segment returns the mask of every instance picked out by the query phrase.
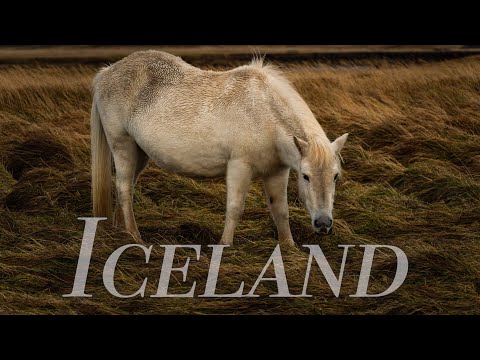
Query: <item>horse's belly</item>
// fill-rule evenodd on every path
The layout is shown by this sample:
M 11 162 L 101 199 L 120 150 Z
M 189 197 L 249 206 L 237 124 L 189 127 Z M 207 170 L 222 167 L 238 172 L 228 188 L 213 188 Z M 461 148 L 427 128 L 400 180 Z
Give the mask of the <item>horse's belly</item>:
M 129 131 L 140 146 L 158 166 L 180 174 L 195 176 L 213 177 L 225 175 L 228 161 L 232 158 L 242 158 L 259 168 L 257 172 L 264 173 L 272 164 L 272 157 L 275 151 L 273 143 L 268 131 L 254 126 L 242 117 L 235 119 L 235 114 L 223 114 L 223 118 L 211 114 L 203 115 L 188 121 L 180 116 L 174 116 L 173 108 L 155 108 L 154 115 L 138 117 L 134 120 Z
M 162 140 L 143 149 L 156 164 L 160 167 L 179 174 L 192 176 L 211 177 L 221 176 L 225 174 L 227 163 L 227 156 L 221 147 L 202 144 L 189 143 L 180 141 Z
M 186 161 L 182 159 L 170 159 L 166 161 L 164 158 L 155 157 L 152 160 L 160 167 L 165 169 L 182 175 L 206 177 L 212 177 L 223 176 L 226 171 L 226 161 L 212 161 L 211 157 L 200 158 L 195 160 Z

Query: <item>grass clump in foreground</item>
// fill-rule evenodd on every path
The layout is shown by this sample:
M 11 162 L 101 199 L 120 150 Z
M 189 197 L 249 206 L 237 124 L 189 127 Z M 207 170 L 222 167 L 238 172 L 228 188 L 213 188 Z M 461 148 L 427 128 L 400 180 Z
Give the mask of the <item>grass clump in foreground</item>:
M 339 270 L 342 254 L 339 244 L 357 245 L 350 251 L 340 296 L 336 299 L 318 269 L 312 270 L 308 290 L 312 298 L 270 298 L 266 295 L 276 292 L 275 283 L 264 282 L 257 289 L 258 298 L 219 299 L 189 298 L 150 298 L 156 291 L 163 253 L 160 244 L 203 244 L 200 261 L 191 260 L 186 284 L 179 273 L 172 273 L 171 292 L 188 292 L 193 281 L 197 282 L 196 296 L 204 292 L 211 251 L 206 245 L 218 243 L 222 232 L 226 191 L 223 179 L 194 180 L 169 173 L 150 165 L 140 179 L 135 193 L 135 210 L 140 231 L 145 241 L 154 245 L 149 264 L 145 264 L 143 253 L 137 248 L 121 258 L 116 275 L 116 286 L 121 293 L 135 292 L 146 275 L 149 279 L 145 298 L 118 299 L 109 294 L 102 284 L 103 265 L 108 256 L 118 247 L 133 242 L 128 236 L 108 226 L 97 231 L 87 285 L 88 299 L 66 299 L 60 295 L 71 292 L 84 224 L 76 218 L 91 215 L 90 202 L 89 114 L 91 101 L 89 87 L 96 68 L 82 65 L 46 66 L 3 66 L 0 73 L 0 313 L 54 314 L 201 313 L 256 314 L 449 314 L 479 313 L 480 301 L 480 58 L 472 58 L 424 64 L 376 62 L 358 67 L 345 66 L 334 68 L 315 63 L 288 65 L 288 77 L 306 100 L 331 139 L 349 131 L 350 137 L 344 151 L 344 177 L 337 190 L 335 209 L 335 235 L 320 238 L 312 233 L 308 215 L 298 201 L 293 173 L 289 189 L 292 234 L 298 244 L 320 244 L 335 273 Z M 224 251 L 218 287 L 220 293 L 235 292 L 243 280 L 247 293 L 276 245 L 276 234 L 265 205 L 261 185 L 258 181 L 253 184 L 246 201 L 246 210 L 235 236 L 235 246 Z M 388 297 L 375 299 L 350 298 L 355 293 L 362 257 L 361 244 L 388 244 L 400 247 L 408 255 L 410 270 L 404 285 Z M 300 248 L 282 252 L 291 294 L 301 294 L 308 253 Z M 372 272 L 371 292 L 381 292 L 390 284 L 395 268 L 395 258 L 386 252 L 376 258 Z M 194 251 L 185 250 L 178 253 L 175 265 L 181 265 Z

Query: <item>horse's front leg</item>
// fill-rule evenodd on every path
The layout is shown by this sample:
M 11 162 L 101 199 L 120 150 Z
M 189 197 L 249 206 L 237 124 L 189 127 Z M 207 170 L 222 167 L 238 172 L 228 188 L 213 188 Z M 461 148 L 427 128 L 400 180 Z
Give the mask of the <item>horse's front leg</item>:
M 227 186 L 227 200 L 225 224 L 223 233 L 220 244 L 227 245 L 233 244 L 233 239 L 234 231 L 239 220 L 244 211 L 246 194 L 247 194 L 252 177 L 251 166 L 239 160 L 231 160 L 227 166 L 226 182 Z
M 263 183 L 269 209 L 277 228 L 279 239 L 279 243 L 288 246 L 294 246 L 294 243 L 289 224 L 289 213 L 287 195 L 287 188 L 290 168 L 286 168 L 268 177 L 263 178 Z

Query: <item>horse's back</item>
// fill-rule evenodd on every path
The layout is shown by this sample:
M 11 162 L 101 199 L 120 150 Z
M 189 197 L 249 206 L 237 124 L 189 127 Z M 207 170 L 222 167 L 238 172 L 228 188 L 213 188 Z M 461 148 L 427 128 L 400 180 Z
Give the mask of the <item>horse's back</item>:
M 147 107 L 156 100 L 157 93 L 163 88 L 178 84 L 184 79 L 188 72 L 198 70 L 184 61 L 179 57 L 160 51 L 151 50 L 136 52 L 101 70 L 94 79 L 94 93 L 97 101 L 102 102 L 106 105 L 118 105 L 124 107 L 127 113 L 137 112 Z
M 136 81 L 138 76 L 143 73 L 158 78 L 164 79 L 165 83 L 172 83 L 181 78 L 185 69 L 195 68 L 184 61 L 179 57 L 165 52 L 153 50 L 135 52 L 107 67 L 100 71 L 99 75 L 106 81 L 111 83 L 119 80 L 130 81 Z

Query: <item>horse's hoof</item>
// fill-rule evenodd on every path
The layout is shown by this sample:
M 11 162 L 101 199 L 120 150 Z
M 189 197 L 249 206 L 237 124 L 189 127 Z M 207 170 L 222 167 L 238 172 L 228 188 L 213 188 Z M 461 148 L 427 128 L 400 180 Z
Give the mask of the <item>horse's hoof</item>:
M 296 245 L 292 238 L 287 240 L 280 240 L 279 242 L 282 247 L 289 248 L 295 248 Z
M 129 232 L 127 232 L 134 240 L 137 243 L 142 245 L 146 245 L 146 244 L 142 239 L 140 235 L 141 234 L 133 234 Z
M 146 243 L 140 238 L 134 238 L 135 242 L 141 245 L 146 245 Z
M 233 241 L 227 242 L 229 241 L 225 241 L 222 239 L 221 241 L 220 239 L 219 245 L 226 245 L 230 246 L 233 245 Z

